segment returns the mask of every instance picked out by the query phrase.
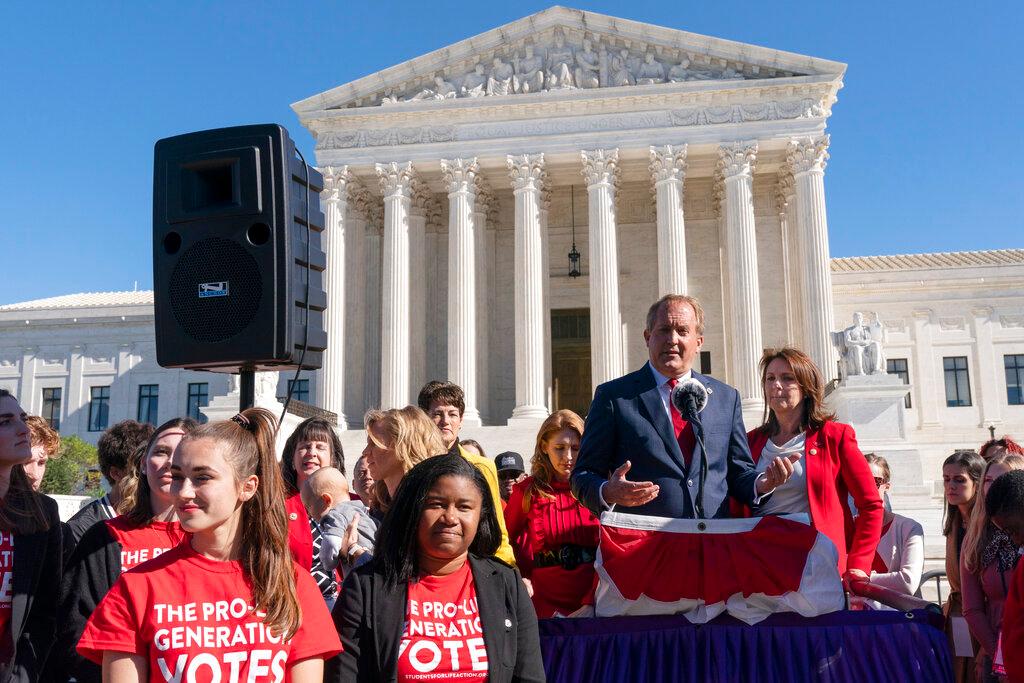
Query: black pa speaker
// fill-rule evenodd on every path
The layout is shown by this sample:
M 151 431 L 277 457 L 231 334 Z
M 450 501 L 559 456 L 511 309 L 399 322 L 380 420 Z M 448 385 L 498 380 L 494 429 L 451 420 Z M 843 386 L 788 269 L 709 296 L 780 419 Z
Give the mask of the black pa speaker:
M 196 132 L 163 139 L 155 144 L 153 224 L 155 324 L 157 359 L 160 366 L 232 372 L 242 369 L 279 370 L 298 367 L 318 370 L 327 341 L 324 323 L 326 300 L 323 281 L 326 258 L 320 244 L 324 221 L 318 201 L 323 182 L 320 173 L 297 158 L 295 146 L 284 127 L 269 123 Z

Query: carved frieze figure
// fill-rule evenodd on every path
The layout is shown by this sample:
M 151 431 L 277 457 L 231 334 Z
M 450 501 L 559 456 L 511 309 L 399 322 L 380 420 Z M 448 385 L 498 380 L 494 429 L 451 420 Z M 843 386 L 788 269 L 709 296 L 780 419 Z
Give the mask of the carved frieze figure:
M 629 67 L 629 50 L 624 48 L 612 56 L 610 64 L 610 85 L 614 87 L 630 85 L 635 85 L 635 78 Z
M 395 93 L 393 89 L 388 89 L 383 96 L 381 100 L 381 105 L 384 106 L 396 104 L 401 101 L 397 94 Z
M 576 53 L 576 62 L 577 66 L 574 73 L 577 87 L 582 88 L 597 88 L 600 84 L 600 59 L 597 53 L 593 51 L 590 39 L 584 39 L 583 44 L 583 49 Z
M 438 75 L 434 77 L 435 88 L 425 88 L 405 100 L 408 101 L 419 101 L 435 99 L 439 100 L 444 99 L 448 99 L 457 97 L 457 92 L 453 84 L 447 81 L 442 76 Z
M 477 63 L 474 68 L 464 79 L 460 91 L 461 95 L 467 97 L 480 97 L 486 94 L 487 78 L 484 65 L 481 63 Z
M 690 80 L 694 80 L 688 68 L 690 65 L 690 60 L 684 56 L 680 64 L 674 65 L 670 68 L 668 75 L 668 82 L 682 82 Z
M 871 324 L 865 324 L 863 316 L 859 311 L 853 314 L 853 325 L 839 332 L 832 333 L 834 343 L 842 359 L 846 376 L 886 374 L 886 362 L 883 352 L 883 345 L 886 341 L 886 332 L 876 313 Z
M 525 56 L 521 59 L 517 56 L 513 56 L 514 71 L 513 82 L 515 93 L 530 93 L 542 91 L 544 86 L 543 58 L 536 54 L 534 46 L 528 43 L 525 47 Z
M 641 64 L 636 80 L 636 85 L 647 85 L 661 83 L 665 82 L 665 70 L 663 65 L 655 59 L 654 51 L 648 51 L 645 56 L 643 64 Z
M 546 81 L 546 85 L 549 90 L 575 87 L 573 79 L 572 69 L 575 61 L 573 48 L 566 44 L 563 33 L 556 30 L 554 35 L 555 43 L 548 53 L 548 69 Z
M 744 75 L 731 66 L 729 66 L 724 69 L 720 77 L 723 79 L 744 79 Z
M 512 94 L 514 70 L 510 64 L 504 62 L 499 56 L 495 56 L 493 60 L 493 68 L 487 82 L 487 95 L 507 95 Z

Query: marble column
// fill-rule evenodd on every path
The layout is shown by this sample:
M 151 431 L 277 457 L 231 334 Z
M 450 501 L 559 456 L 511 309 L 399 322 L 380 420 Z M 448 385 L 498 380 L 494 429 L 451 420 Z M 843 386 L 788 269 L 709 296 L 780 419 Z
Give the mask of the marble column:
M 347 166 L 321 168 L 324 184 L 321 199 L 325 222 L 322 238 L 327 259 L 325 285 L 328 296 L 325 314 L 325 326 L 328 338 L 328 344 L 323 356 L 323 367 L 319 370 L 316 385 L 316 405 L 336 414 L 338 429 L 347 429 L 347 423 L 344 409 L 345 395 L 345 342 L 346 272 L 347 206 L 348 202 L 347 185 L 352 179 Z
M 447 378 L 463 388 L 465 404 L 463 423 L 468 426 L 481 426 L 477 401 L 476 336 L 476 275 L 477 271 L 475 227 L 473 217 L 476 194 L 475 179 L 480 170 L 475 158 L 457 158 L 440 162 L 444 180 L 448 190 L 449 208 L 448 235 L 448 313 Z
M 41 394 L 37 401 L 35 393 L 36 365 L 36 358 L 39 351 L 39 347 L 28 346 L 23 348 L 20 367 L 21 373 L 21 380 L 18 392 L 18 400 L 24 410 L 29 413 L 38 415 L 41 411 Z
M 802 262 L 802 254 L 795 208 L 795 183 L 792 175 L 787 171 L 780 172 L 775 191 L 776 207 L 778 212 L 782 245 L 783 268 L 787 325 L 787 343 L 798 348 L 804 349 L 804 330 L 802 292 L 803 283 Z
M 998 426 L 1002 425 L 1001 406 L 1006 399 L 1004 379 L 1005 372 L 1001 356 L 997 355 L 993 340 L 993 308 L 988 306 L 971 307 L 971 318 L 975 342 L 973 348 L 976 376 L 973 382 L 974 393 L 977 398 L 980 421 L 978 427 Z
M 427 326 L 429 306 L 427 280 L 427 229 L 434 230 L 439 219 L 440 209 L 434 196 L 425 183 L 414 178 L 411 200 L 409 222 L 409 257 L 410 289 L 408 311 L 411 338 L 418 342 L 410 345 L 410 372 L 409 391 L 406 404 L 416 404 L 419 391 L 428 380 L 428 369 Z
M 796 209 L 801 258 L 803 317 L 804 330 L 803 341 L 804 349 L 823 373 L 826 383 L 836 376 L 836 356 L 830 337 L 833 326 L 833 301 L 825 197 L 823 179 L 829 139 L 826 135 L 815 138 L 804 138 L 790 142 L 787 160 L 794 177 Z
M 658 266 L 658 297 L 671 293 L 682 294 L 688 293 L 683 195 L 687 148 L 685 144 L 677 147 L 667 146 L 649 148 L 650 162 L 649 168 L 654 184 L 656 199 Z
M 552 356 L 550 273 L 551 269 L 549 220 L 553 189 L 546 170 L 542 175 L 541 188 L 540 216 L 541 224 L 541 241 L 543 272 L 543 289 L 542 293 L 543 305 L 544 373 L 545 403 L 549 413 L 553 406 L 553 379 Z
M 344 379 L 345 405 L 349 428 L 362 429 L 362 418 L 369 404 L 366 400 L 366 387 L 367 377 L 372 377 L 374 386 L 379 386 L 379 373 L 369 369 L 369 349 L 366 342 L 368 305 L 378 309 L 379 294 L 374 295 L 367 282 L 368 273 L 372 270 L 367 254 L 368 220 L 373 208 L 379 207 L 379 201 L 375 200 L 361 183 L 348 183 L 348 208 L 346 220 L 346 291 L 354 294 L 347 298 L 344 314 L 346 318 L 345 353 L 346 363 L 343 374 Z M 379 323 L 372 328 L 375 335 L 379 333 L 380 327 Z
M 933 310 L 925 308 L 913 310 L 913 350 L 916 368 L 911 370 L 911 382 L 914 387 L 913 405 L 917 408 L 919 429 L 936 429 L 942 426 L 938 417 L 938 406 L 940 402 L 944 405 L 944 389 L 941 360 L 935 356 L 933 344 L 932 329 Z
M 758 147 L 755 142 L 740 142 L 720 146 L 717 168 L 724 190 L 722 209 L 726 239 L 725 275 L 729 282 L 730 306 L 726 313 L 730 338 L 730 381 L 749 405 L 762 400 L 758 364 L 763 351 L 761 323 L 755 222 L 752 189 L 753 169 Z
M 588 222 L 590 256 L 589 281 L 592 373 L 592 384 L 595 388 L 600 384 L 623 375 L 622 356 L 621 317 L 619 308 L 617 238 L 615 208 L 615 179 L 618 163 L 618 149 L 581 152 L 582 172 L 587 184 L 589 201 Z
M 414 172 L 410 161 L 404 164 L 393 162 L 375 165 L 384 197 L 384 225 L 382 246 L 381 367 L 381 384 L 380 405 L 382 409 L 400 408 L 408 404 L 410 393 L 410 352 L 411 348 L 409 307 L 410 303 L 410 253 L 409 218 Z
M 486 182 L 477 174 L 476 198 L 473 204 L 472 217 L 475 242 L 476 300 L 476 336 L 477 406 L 482 424 L 492 419 L 492 411 L 489 395 L 490 384 L 489 377 L 490 336 L 489 301 L 489 279 L 493 266 L 491 257 L 493 232 L 488 226 L 489 219 L 492 226 L 497 216 L 497 201 Z
M 71 347 L 70 354 L 68 386 L 66 396 L 62 406 L 63 414 L 61 424 L 63 429 L 69 432 L 84 432 L 88 430 L 87 419 L 87 414 L 83 417 L 83 404 L 87 408 L 87 403 L 83 403 L 83 391 L 84 370 L 86 362 L 87 347 L 83 344 L 76 344 Z
M 515 352 L 516 376 L 514 419 L 538 420 L 547 417 L 544 361 L 544 322 L 543 279 L 545 272 L 543 261 L 540 207 L 541 201 L 541 179 L 544 167 L 544 154 L 507 156 L 507 165 L 513 185 L 515 201 L 514 265 L 515 275 Z

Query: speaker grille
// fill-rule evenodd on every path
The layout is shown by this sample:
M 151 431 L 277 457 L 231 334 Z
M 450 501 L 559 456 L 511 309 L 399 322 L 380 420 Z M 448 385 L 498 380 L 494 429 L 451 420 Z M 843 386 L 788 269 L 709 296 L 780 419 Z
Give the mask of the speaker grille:
M 187 250 L 178 261 L 171 275 L 169 291 L 171 307 L 176 321 L 185 334 L 202 343 L 213 343 L 227 340 L 244 330 L 252 321 L 259 307 L 262 294 L 262 280 L 256 260 L 237 243 L 223 238 L 211 237 L 198 242 Z M 200 286 L 209 283 L 227 283 L 227 295 L 200 297 Z

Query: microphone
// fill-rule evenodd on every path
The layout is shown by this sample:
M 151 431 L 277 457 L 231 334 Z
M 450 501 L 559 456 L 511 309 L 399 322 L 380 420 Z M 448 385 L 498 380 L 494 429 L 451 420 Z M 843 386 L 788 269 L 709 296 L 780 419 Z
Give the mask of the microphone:
M 671 400 L 684 419 L 691 422 L 700 422 L 699 414 L 706 406 L 708 399 L 708 391 L 700 381 L 691 377 L 678 383 L 672 391 Z

